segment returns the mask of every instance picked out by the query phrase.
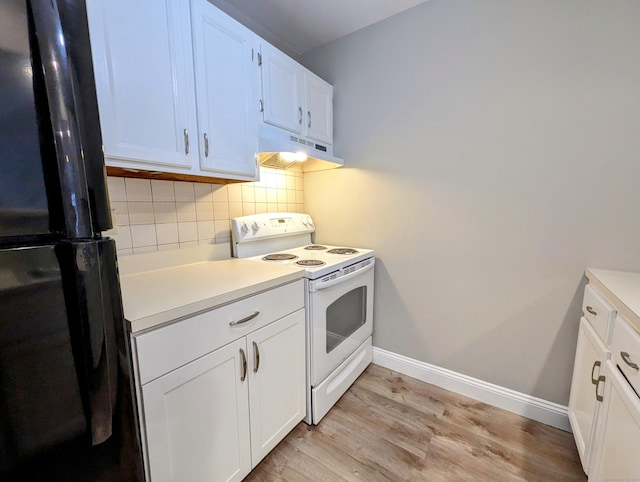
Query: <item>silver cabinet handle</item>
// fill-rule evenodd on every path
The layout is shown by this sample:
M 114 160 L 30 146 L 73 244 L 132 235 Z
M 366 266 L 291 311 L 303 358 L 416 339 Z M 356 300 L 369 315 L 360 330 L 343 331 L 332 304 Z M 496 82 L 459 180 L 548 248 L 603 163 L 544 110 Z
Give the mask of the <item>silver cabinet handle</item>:
M 630 367 L 635 370 L 639 370 L 639 365 L 631 361 L 629 352 L 620 352 L 620 354 L 624 362 Z
M 311 120 L 311 112 L 309 111 L 307 112 L 308 116 L 308 128 L 311 128 L 312 123 Z
M 591 314 L 595 316 L 597 316 L 597 312 L 590 306 L 586 306 L 586 310 Z
M 597 367 L 601 367 L 601 362 L 599 361 L 595 361 L 592 368 L 591 378 L 592 384 L 597 385 L 598 381 L 598 379 L 594 377 L 595 368 Z
M 189 137 L 188 130 L 185 128 L 183 131 L 185 153 L 185 155 L 188 155 L 189 153 Z
M 244 350 L 240 347 L 239 351 L 242 363 L 242 375 L 240 379 L 242 381 L 246 380 L 247 370 L 247 361 L 246 356 Z
M 259 110 L 260 112 L 264 112 L 264 103 L 262 99 L 260 99 L 259 102 Z
M 246 323 L 250 321 L 259 315 L 260 311 L 255 311 L 254 313 L 246 317 L 236 321 L 233 321 L 229 322 L 229 326 L 234 326 Z
M 205 157 L 208 157 L 209 153 L 209 142 L 207 133 L 204 133 L 204 153 Z
M 302 125 L 303 115 L 302 108 L 300 105 L 298 109 L 299 113 L 299 124 Z
M 598 402 L 602 402 L 603 400 L 603 396 L 598 394 L 598 389 L 600 382 L 606 382 L 606 377 L 602 375 L 600 375 L 597 380 L 597 381 L 595 385 L 596 399 Z
M 254 340 L 253 342 L 254 356 L 254 366 L 253 370 L 255 374 L 258 370 L 260 363 L 260 356 L 259 349 L 257 344 Z

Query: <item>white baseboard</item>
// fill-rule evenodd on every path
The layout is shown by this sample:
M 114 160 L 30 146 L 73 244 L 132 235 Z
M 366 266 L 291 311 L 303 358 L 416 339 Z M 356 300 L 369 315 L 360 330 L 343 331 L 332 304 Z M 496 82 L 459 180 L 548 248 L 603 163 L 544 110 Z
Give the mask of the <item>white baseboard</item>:
M 571 433 L 566 406 L 528 395 L 420 361 L 378 348 L 373 347 L 373 363 L 445 389 L 480 401 Z

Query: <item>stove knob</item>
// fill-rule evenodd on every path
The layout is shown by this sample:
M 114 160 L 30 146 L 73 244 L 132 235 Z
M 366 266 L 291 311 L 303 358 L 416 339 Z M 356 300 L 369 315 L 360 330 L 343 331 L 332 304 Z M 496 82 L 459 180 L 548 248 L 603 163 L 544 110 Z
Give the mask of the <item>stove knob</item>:
M 304 223 L 310 227 L 313 227 L 314 225 L 313 221 L 311 217 L 307 216 L 306 219 L 306 223 Z
M 254 221 L 251 226 L 252 229 L 255 234 L 259 229 L 260 228 L 259 224 L 255 221 Z
M 244 235 L 248 234 L 249 230 L 249 226 L 245 223 L 244 222 L 241 226 L 241 231 L 243 235 Z

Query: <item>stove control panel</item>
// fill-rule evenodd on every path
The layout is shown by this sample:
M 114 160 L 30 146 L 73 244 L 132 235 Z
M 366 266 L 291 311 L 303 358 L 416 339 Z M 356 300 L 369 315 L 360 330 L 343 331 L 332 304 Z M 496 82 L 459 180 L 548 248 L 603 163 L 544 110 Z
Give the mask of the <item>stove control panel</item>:
M 265 213 L 234 218 L 231 220 L 232 236 L 235 243 L 241 242 L 258 241 L 261 239 L 283 236 L 288 236 L 298 234 L 311 233 L 315 231 L 315 226 L 311 217 L 307 214 L 295 213 Z

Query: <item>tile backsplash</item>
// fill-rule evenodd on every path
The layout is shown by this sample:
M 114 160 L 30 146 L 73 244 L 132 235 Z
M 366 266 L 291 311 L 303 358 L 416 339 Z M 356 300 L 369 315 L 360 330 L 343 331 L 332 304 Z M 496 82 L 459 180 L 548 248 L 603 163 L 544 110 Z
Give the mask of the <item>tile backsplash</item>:
M 191 247 L 206 244 L 230 244 L 230 218 L 246 215 L 270 212 L 304 212 L 304 180 L 302 171 L 261 168 L 261 180 L 257 182 L 238 183 L 226 185 L 116 177 L 107 178 L 112 211 L 115 209 L 114 230 L 105 233 L 115 239 L 119 255 Z

